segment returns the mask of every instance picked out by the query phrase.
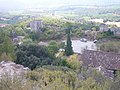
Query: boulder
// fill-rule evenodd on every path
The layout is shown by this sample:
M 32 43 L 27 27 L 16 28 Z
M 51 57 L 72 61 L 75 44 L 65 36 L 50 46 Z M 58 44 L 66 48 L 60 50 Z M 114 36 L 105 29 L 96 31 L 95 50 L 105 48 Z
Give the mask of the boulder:
M 30 72 L 30 69 L 21 65 L 15 63 L 11 61 L 2 61 L 0 64 L 0 78 L 2 75 L 6 75 L 14 77 L 15 75 L 15 77 L 18 76 L 19 77 L 20 75 L 20 77 L 25 75 L 29 70 Z

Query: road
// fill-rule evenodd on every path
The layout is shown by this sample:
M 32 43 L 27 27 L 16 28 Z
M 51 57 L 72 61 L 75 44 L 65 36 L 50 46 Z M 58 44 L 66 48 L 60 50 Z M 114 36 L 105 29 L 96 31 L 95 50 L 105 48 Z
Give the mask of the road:
M 91 41 L 83 42 L 82 42 L 79 40 L 72 40 L 72 45 L 74 53 L 83 53 L 81 52 L 85 49 L 90 50 L 97 50 L 97 48 L 96 44 Z

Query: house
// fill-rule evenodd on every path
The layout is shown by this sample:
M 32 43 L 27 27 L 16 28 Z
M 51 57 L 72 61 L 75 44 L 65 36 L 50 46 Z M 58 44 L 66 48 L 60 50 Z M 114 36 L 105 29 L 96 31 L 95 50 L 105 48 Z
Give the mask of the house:
M 9 19 L 3 17 L 2 17 L 1 16 L 0 21 L 5 21 Z
M 0 24 L 0 28 L 2 28 L 10 25 L 8 24 Z
M 109 30 L 113 31 L 115 37 L 116 36 L 120 36 L 120 28 L 116 27 L 117 28 L 112 28 Z
M 41 32 L 42 27 L 43 29 L 43 24 L 42 20 L 33 20 L 35 21 L 31 21 L 29 25 L 31 29 L 31 31 L 33 31 L 37 32 L 37 31 Z
M 24 36 L 18 36 L 12 39 L 12 40 L 15 45 L 19 45 L 23 43 Z
M 101 24 L 100 25 L 100 30 L 98 31 L 102 32 L 110 30 L 109 29 L 107 25 L 103 23 Z
M 110 52 L 96 51 L 89 50 L 85 50 L 81 56 L 83 62 L 83 66 L 91 67 L 95 68 L 103 74 L 103 75 L 113 78 L 116 76 L 116 71 L 120 70 L 120 54 Z
M 109 30 L 113 32 L 114 34 L 114 36 L 120 36 L 120 28 L 116 26 L 116 27 L 109 28 L 106 24 L 100 24 L 100 28 L 99 32 L 104 32 Z
M 42 41 L 37 44 L 39 45 L 48 46 L 49 45 L 48 42 L 42 42 Z

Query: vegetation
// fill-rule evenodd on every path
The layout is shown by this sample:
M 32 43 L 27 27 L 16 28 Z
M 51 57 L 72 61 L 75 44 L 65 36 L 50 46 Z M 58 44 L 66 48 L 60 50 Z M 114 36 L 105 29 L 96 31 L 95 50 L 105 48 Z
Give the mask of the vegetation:
M 56 41 L 50 41 L 49 45 L 48 46 L 48 50 L 50 55 L 53 56 L 57 53 L 59 49 L 58 45 Z
M 5 76 L 0 79 L 0 89 L 3 90 L 14 90 L 12 89 L 19 90 L 35 90 L 33 89 L 46 90 L 46 89 L 53 90 L 85 90 L 116 90 L 114 89 L 120 87 L 116 85 L 119 83 L 114 84 L 111 80 L 108 79 L 103 77 L 100 73 L 96 72 L 94 69 L 90 69 L 91 73 L 90 74 L 86 73 L 86 71 L 85 70 L 80 73 L 82 74 L 84 71 L 84 75 L 86 79 L 81 78 L 80 75 L 80 74 L 75 73 L 74 71 L 68 68 L 64 67 L 46 66 L 41 67 L 43 68 L 38 68 L 32 71 L 28 72 L 24 79 L 14 77 L 13 79 L 9 78 L 11 77 Z
M 3 30 L 1 30 L 0 33 L 0 44 L 2 44 L 4 40 L 5 36 L 5 34 Z
M 72 44 L 71 39 L 71 31 L 72 25 L 71 27 L 70 23 L 68 23 L 66 24 L 67 30 L 66 29 L 67 39 L 67 44 L 65 48 L 65 52 L 67 56 L 69 56 L 73 54 Z
M 101 33 L 97 35 L 97 39 L 107 38 L 111 38 L 114 37 L 114 33 L 113 32 L 109 30 L 110 31 L 106 31 Z
M 120 42 L 111 41 L 107 41 L 109 42 L 106 42 L 100 45 L 100 50 L 108 52 L 111 52 L 120 53 Z
M 1 60 L 10 60 L 14 61 L 16 59 L 15 50 L 15 46 L 13 44 L 11 39 L 7 36 L 5 36 L 4 40 L 0 49 L 0 53 L 1 57 L 0 55 Z
M 68 66 L 68 67 L 77 72 L 79 72 L 79 69 L 80 71 L 82 67 L 82 63 L 83 62 L 79 61 L 79 59 L 78 55 L 74 54 L 72 55 L 68 58 L 67 58 L 66 62 L 67 60 Z
M 28 73 L 20 77 L 5 75 L 0 77 L 0 90 L 56 90 L 119 90 L 120 88 L 120 73 L 118 70 L 116 76 L 113 80 L 112 79 L 103 75 L 95 69 L 91 67 L 83 67 L 83 63 L 80 57 L 80 56 L 77 55 L 73 53 L 71 38 L 74 37 L 81 38 L 79 37 L 84 37 L 86 31 L 90 31 L 90 33 L 89 33 L 91 37 L 89 39 L 93 36 L 94 38 L 99 28 L 99 23 L 90 22 L 89 20 L 91 19 L 100 18 L 104 19 L 104 22 L 111 21 L 120 21 L 120 16 L 119 18 L 120 12 L 120 7 L 110 6 L 104 7 L 106 6 L 96 6 L 100 8 L 98 8 L 89 6 L 80 7 L 82 6 L 69 6 L 67 7 L 61 8 L 57 10 L 56 15 L 52 15 L 50 14 L 54 12 L 46 10 L 42 12 L 39 11 L 35 12 L 24 12 L 19 15 L 14 14 L 16 15 L 9 14 L 12 12 L 6 13 L 0 13 L 0 17 L 5 17 L 9 19 L 5 21 L 0 21 L 0 23 L 5 24 L 10 24 L 10 26 L 2 27 L 0 29 L 0 61 L 7 60 L 13 61 L 17 64 L 18 64 L 22 65 L 31 69 Z M 120 43 L 118 42 L 113 42 L 109 41 L 111 42 L 107 42 L 100 44 L 100 50 L 102 51 L 120 53 Z M 29 27 L 29 23 L 34 20 L 42 20 L 43 22 L 44 28 L 42 28 L 41 32 L 35 32 L 28 29 L 27 28 Z M 109 30 L 110 31 L 100 33 L 97 35 L 97 39 L 112 38 L 116 38 L 113 33 Z M 26 37 L 22 40 L 23 44 L 19 45 L 14 45 L 11 39 L 15 38 L 18 36 L 24 36 Z M 47 46 L 41 46 L 36 43 L 40 42 L 41 41 L 50 41 Z M 56 41 L 62 39 L 67 39 L 67 43 L 62 42 L 62 43 Z M 36 16 L 35 17 L 37 18 L 30 18 L 32 17 Z M 59 50 L 62 49 L 62 51 Z
M 52 49 L 54 48 L 50 48 L 48 49 L 44 46 L 33 45 L 35 44 L 31 45 L 23 45 L 18 47 L 16 55 L 17 55 L 17 60 L 15 62 L 18 64 L 20 64 L 26 67 L 29 67 L 31 69 L 36 69 L 34 68 L 39 67 L 45 65 L 59 65 L 57 66 L 62 65 L 66 65 L 66 62 L 64 60 L 57 58 L 53 55 L 54 53 L 55 52 L 51 52 L 54 51 Z M 52 51 L 50 51 L 51 49 Z

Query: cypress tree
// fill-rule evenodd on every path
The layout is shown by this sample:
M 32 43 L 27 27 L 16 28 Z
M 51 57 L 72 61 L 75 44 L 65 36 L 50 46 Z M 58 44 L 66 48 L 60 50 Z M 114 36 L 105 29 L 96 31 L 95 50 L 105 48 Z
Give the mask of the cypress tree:
M 72 44 L 71 39 L 71 32 L 70 34 L 71 28 L 71 24 L 69 23 L 67 23 L 67 31 L 66 29 L 67 37 L 67 44 L 65 48 L 65 53 L 68 57 L 69 56 L 73 54 Z

